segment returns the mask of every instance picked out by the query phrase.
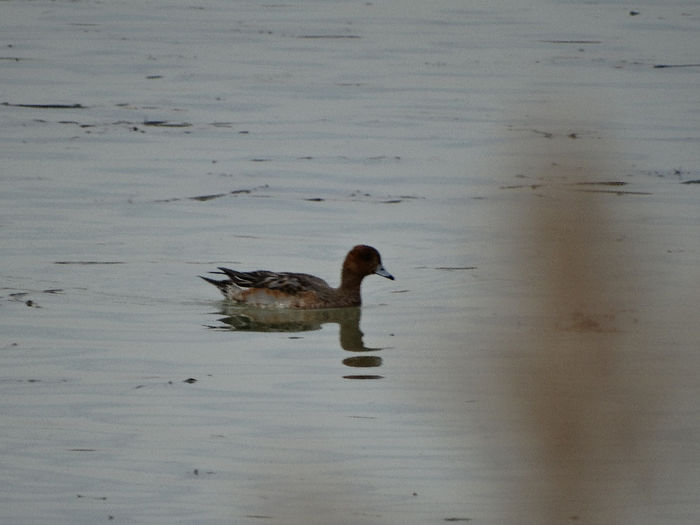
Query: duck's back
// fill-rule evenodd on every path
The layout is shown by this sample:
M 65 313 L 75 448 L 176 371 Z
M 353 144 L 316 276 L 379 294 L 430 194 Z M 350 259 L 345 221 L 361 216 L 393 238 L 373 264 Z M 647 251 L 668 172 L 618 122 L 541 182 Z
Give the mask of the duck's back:
M 236 285 L 242 288 L 258 288 L 276 290 L 286 293 L 294 294 L 312 290 L 317 291 L 323 291 L 331 288 L 326 281 L 318 277 L 308 274 L 303 273 L 281 272 L 274 272 L 262 270 L 249 272 L 240 272 L 224 268 L 220 268 Z

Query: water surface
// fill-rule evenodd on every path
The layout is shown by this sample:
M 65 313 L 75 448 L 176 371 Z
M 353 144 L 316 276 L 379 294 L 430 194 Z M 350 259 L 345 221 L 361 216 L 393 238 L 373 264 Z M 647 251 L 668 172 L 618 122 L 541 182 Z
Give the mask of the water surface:
M 2 252 L 0 303 L 2 479 L 0 518 L 7 523 L 369 523 L 698 522 L 697 359 L 698 170 L 700 92 L 697 88 L 700 12 L 694 2 L 643 3 L 632 9 L 615 2 L 539 1 L 525 8 L 517 2 L 308 2 L 290 4 L 247 2 L 168 3 L 3 2 L 0 89 L 0 245 Z M 363 284 L 363 309 L 284 318 L 233 310 L 198 276 L 219 266 L 309 272 L 337 284 L 343 255 L 358 242 L 377 246 L 396 282 L 370 277 Z

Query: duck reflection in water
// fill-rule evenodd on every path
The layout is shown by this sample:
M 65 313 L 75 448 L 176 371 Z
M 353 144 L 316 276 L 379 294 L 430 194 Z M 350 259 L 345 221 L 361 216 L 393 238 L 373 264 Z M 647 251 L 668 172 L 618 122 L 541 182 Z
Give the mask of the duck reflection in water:
M 320 330 L 323 324 L 336 322 L 339 326 L 339 340 L 341 348 L 349 352 L 363 353 L 379 351 L 383 348 L 373 348 L 364 346 L 363 333 L 359 327 L 361 315 L 361 307 L 352 307 L 312 310 L 286 309 L 269 309 L 249 307 L 227 304 L 223 304 L 220 313 L 225 316 L 217 320 L 223 324 L 216 326 L 207 326 L 213 329 L 224 330 L 263 332 L 303 332 Z M 374 355 L 357 355 L 343 359 L 343 365 L 354 368 L 375 368 L 382 366 L 382 358 Z M 349 379 L 379 379 L 383 376 L 366 374 L 354 374 L 343 376 Z

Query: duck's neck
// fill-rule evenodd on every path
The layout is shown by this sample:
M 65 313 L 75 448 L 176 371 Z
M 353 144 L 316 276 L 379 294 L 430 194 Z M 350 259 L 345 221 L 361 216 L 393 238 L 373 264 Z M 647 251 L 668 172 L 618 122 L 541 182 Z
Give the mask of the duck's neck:
M 347 294 L 351 294 L 356 295 L 359 299 L 360 293 L 360 287 L 364 276 L 360 276 L 356 273 L 345 270 L 343 270 L 341 274 L 341 281 L 339 289 L 340 290 Z

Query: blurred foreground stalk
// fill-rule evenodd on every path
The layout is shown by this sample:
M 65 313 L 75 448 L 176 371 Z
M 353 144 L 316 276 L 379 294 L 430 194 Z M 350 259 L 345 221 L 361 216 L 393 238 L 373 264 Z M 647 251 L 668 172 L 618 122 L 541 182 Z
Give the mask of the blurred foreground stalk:
M 624 227 L 614 221 L 609 207 L 616 205 L 616 197 L 597 188 L 595 180 L 581 178 L 579 169 L 575 184 L 545 184 L 540 194 L 533 195 L 526 210 L 521 210 L 522 246 L 525 252 L 518 255 L 514 276 L 532 286 L 531 293 L 523 300 L 521 314 L 529 319 L 521 347 L 513 350 L 523 353 L 520 366 L 504 379 L 512 382 L 511 419 L 519 422 L 513 436 L 523 454 L 520 494 L 513 501 L 512 524 L 527 516 L 527 523 L 619 523 L 626 515 L 626 508 L 648 498 L 654 459 L 649 440 L 657 423 L 655 407 L 668 387 L 654 369 L 655 359 L 646 360 L 648 340 L 644 335 L 645 324 L 638 319 L 636 307 L 643 293 L 637 256 L 640 231 L 619 231 Z M 544 173 L 543 181 L 571 180 L 570 173 Z M 583 173 L 597 173 L 596 166 L 586 166 Z

